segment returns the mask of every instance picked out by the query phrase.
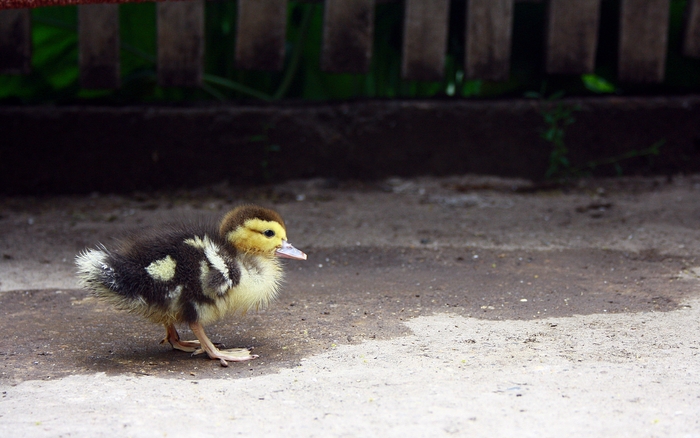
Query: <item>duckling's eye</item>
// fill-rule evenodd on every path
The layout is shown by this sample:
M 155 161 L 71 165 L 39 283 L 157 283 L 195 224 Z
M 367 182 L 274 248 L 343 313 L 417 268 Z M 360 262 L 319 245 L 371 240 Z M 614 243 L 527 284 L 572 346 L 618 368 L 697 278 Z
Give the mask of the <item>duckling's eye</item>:
M 265 230 L 263 233 L 266 237 L 271 238 L 275 236 L 275 232 L 272 230 Z

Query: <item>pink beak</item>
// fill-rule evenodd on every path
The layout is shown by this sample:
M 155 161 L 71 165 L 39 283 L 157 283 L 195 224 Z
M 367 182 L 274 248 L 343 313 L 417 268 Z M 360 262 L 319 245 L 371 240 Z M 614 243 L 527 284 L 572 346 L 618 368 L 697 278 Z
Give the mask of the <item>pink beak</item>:
M 297 249 L 285 240 L 283 240 L 280 248 L 276 249 L 276 256 L 283 258 L 287 258 L 299 260 L 307 260 L 307 255 L 303 252 Z

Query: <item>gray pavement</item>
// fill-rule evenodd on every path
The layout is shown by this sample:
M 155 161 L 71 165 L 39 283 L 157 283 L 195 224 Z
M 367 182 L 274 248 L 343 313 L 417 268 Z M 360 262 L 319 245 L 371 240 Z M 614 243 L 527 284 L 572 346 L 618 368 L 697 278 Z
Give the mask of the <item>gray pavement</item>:
M 700 437 L 700 258 L 700 178 L 587 180 L 568 190 L 531 191 L 526 181 L 466 177 L 438 179 L 389 180 L 379 184 L 330 184 L 326 181 L 300 181 L 266 189 L 240 190 L 223 185 L 198 191 L 144 195 L 1 199 L 0 204 L 0 393 L 0 437 L 108 436 L 196 436 L 260 434 L 264 436 L 543 436 Z M 76 287 L 71 260 L 80 248 L 147 226 L 182 217 L 217 216 L 243 200 L 275 207 L 287 220 L 291 241 L 310 255 L 307 263 L 287 263 L 287 280 L 280 299 L 267 310 L 218 323 L 208 331 L 215 341 L 254 347 L 260 359 L 222 369 L 217 362 L 173 351 L 159 344 L 163 329 L 109 308 Z

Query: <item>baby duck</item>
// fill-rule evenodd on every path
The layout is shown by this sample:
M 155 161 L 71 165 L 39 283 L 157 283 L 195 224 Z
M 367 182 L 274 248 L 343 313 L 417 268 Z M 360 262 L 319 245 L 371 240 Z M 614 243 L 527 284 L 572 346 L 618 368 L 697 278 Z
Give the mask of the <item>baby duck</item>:
M 276 296 L 282 277 L 282 270 L 278 257 L 306 260 L 307 255 L 287 242 L 285 225 L 280 215 L 273 210 L 253 205 L 245 205 L 235 208 L 223 217 L 217 230 L 215 226 L 199 225 L 172 226 L 128 238 L 111 250 L 102 245 L 82 252 L 76 257 L 79 280 L 82 286 L 121 309 L 144 316 L 151 321 L 165 326 L 166 335 L 161 343 L 168 342 L 176 349 L 195 354 L 205 353 L 212 359 L 218 359 L 222 366 L 228 366 L 228 361 L 243 361 L 258 358 L 246 348 L 219 350 L 205 334 L 203 326 L 234 312 L 244 313 L 253 308 L 264 307 Z M 182 341 L 175 327 L 176 323 L 187 323 L 198 340 Z

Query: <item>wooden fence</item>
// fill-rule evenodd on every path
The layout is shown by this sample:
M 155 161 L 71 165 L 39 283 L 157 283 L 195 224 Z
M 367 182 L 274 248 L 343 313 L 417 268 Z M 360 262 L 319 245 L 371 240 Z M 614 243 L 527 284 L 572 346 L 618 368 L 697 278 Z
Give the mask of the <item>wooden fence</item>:
M 656 83 L 663 82 L 668 42 L 670 0 L 621 0 L 619 24 L 618 79 L 623 82 Z M 198 86 L 202 83 L 204 63 L 204 0 L 157 3 L 157 59 L 158 81 L 161 86 Z M 601 0 L 543 0 L 547 2 L 545 71 L 551 74 L 580 74 L 594 72 Z M 467 4 L 464 69 L 466 78 L 502 81 L 509 78 L 511 45 L 515 0 L 464 0 Z M 350 73 L 367 73 L 371 62 L 375 4 L 381 0 L 325 0 L 321 68 L 327 72 Z M 413 80 L 439 80 L 443 78 L 451 0 L 404 0 L 404 20 L 402 58 L 402 77 Z M 235 58 L 240 69 L 259 70 L 280 70 L 284 62 L 288 0 L 238 0 L 238 17 Z M 120 50 L 118 3 L 79 5 L 79 58 L 81 83 L 84 88 L 116 88 L 120 86 Z M 31 69 L 31 22 L 28 8 L 0 10 L 0 73 L 26 74 Z M 683 55 L 700 58 L 700 0 L 688 0 L 683 40 Z M 20 1 L 0 0 L 0 9 L 16 5 Z

